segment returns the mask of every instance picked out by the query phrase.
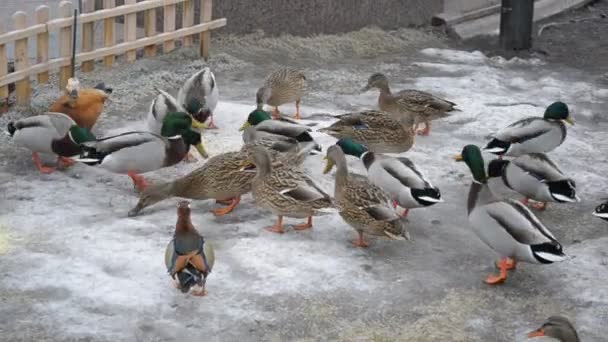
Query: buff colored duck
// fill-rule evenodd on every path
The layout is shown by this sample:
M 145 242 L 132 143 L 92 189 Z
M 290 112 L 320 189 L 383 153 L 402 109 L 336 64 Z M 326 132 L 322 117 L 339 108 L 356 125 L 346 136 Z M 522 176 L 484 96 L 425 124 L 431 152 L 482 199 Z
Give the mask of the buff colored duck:
M 526 206 L 519 202 L 510 199 L 502 200 L 497 199 L 489 188 L 485 171 L 483 158 L 480 149 L 474 145 L 467 145 L 462 149 L 462 154 L 455 157 L 456 161 L 464 161 L 470 169 L 474 179 L 469 191 L 468 202 L 468 215 L 469 221 L 476 235 L 486 244 L 493 249 L 502 257 L 497 265 L 501 273 L 497 276 L 493 275 L 487 276 L 486 283 L 492 285 L 503 283 L 508 277 L 507 271 L 514 269 L 519 261 L 531 263 L 549 264 L 565 260 L 567 257 L 563 252 L 562 246 L 553 235 Z
M 105 103 L 109 96 L 112 92 L 112 88 L 107 88 L 103 82 L 92 88 L 80 89 L 80 85 L 78 80 L 74 78 L 70 78 L 66 87 L 67 94 L 63 95 L 51 105 L 49 112 L 64 113 L 73 119 L 78 126 L 91 130 L 96 123 L 104 108 Z
M 303 72 L 299 70 L 291 68 L 279 68 L 268 75 L 263 84 L 257 91 L 256 98 L 257 108 L 263 111 L 263 105 L 267 104 L 274 107 L 273 111 L 273 115 L 276 119 L 280 117 L 279 106 L 285 104 L 295 102 L 296 106 L 296 110 L 295 119 L 301 119 L 300 108 L 301 99 L 304 94 L 307 84 L 307 79 Z

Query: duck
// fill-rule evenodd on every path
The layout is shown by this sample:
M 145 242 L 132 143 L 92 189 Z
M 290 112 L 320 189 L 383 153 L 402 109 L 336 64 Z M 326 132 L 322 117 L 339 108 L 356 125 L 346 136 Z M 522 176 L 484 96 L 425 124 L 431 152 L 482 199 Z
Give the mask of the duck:
M 417 133 L 423 135 L 429 135 L 432 120 L 448 116 L 446 113 L 456 110 L 455 103 L 441 98 L 427 92 L 410 89 L 403 90 L 394 94 L 391 92 L 388 79 L 383 73 L 374 73 L 369 77 L 367 85 L 362 89 L 362 93 L 374 88 L 380 89 L 380 94 L 378 100 L 378 105 L 381 110 L 390 113 L 397 118 L 402 115 L 409 115 L 414 114 L 416 119 L 416 131 L 420 123 L 425 123 L 425 129 Z
M 81 144 L 97 139 L 87 128 L 80 127 L 72 118 L 65 114 L 61 113 L 47 112 L 47 113 L 9 122 L 7 127 L 8 133 L 14 143 L 19 146 L 24 147 L 32 151 L 32 159 L 39 172 L 46 174 L 51 173 L 55 170 L 55 167 L 46 166 L 43 164 L 39 154 L 53 154 L 58 156 L 58 164 L 65 167 L 73 165 L 75 161 L 69 157 L 79 156 L 81 149 Z
M 103 82 L 98 84 L 93 88 L 80 89 L 80 84 L 78 80 L 74 78 L 70 78 L 66 87 L 66 94 L 63 95 L 50 106 L 49 112 L 63 113 L 69 116 L 76 122 L 78 126 L 91 130 L 94 126 L 103 111 L 106 100 L 108 99 L 113 89 L 106 86 Z
M 606 221 L 608 221 L 608 200 L 596 207 L 595 212 L 594 210 L 593 215 L 602 219 Z
M 369 151 L 377 153 L 399 153 L 408 151 L 414 145 L 414 118 L 411 116 L 402 116 L 398 121 L 385 112 L 371 110 L 344 114 L 336 116 L 339 120 L 325 128 L 318 130 L 338 139 L 343 139 L 347 138 L 365 146 Z
M 322 148 L 320 144 L 315 141 L 311 134 L 312 130 L 311 128 L 292 121 L 288 119 L 282 119 L 273 120 L 269 112 L 260 109 L 256 109 L 250 113 L 245 121 L 239 130 L 243 132 L 243 142 L 247 144 L 263 138 L 269 141 L 273 140 L 278 142 L 296 144 L 301 145 L 303 149 L 309 144 L 313 145 L 310 152 L 316 153 L 313 151 L 321 152 Z
M 92 166 L 97 166 L 115 173 L 127 174 L 133 181 L 135 189 L 142 192 L 149 184 L 141 174 L 174 165 L 182 160 L 188 152 L 190 145 L 194 145 L 203 158 L 209 158 L 204 147 L 200 133 L 191 129 L 192 121 L 191 117 L 185 113 L 170 113 L 166 115 L 160 136 L 151 132 L 133 131 L 97 139 L 93 141 L 84 143 L 81 154 L 78 160 Z
M 531 338 L 538 337 L 543 337 L 545 336 L 554 338 L 562 342 L 580 342 L 577 332 L 573 325 L 566 317 L 560 316 L 550 316 L 546 321 L 541 327 L 527 334 L 527 337 Z
M 500 156 L 506 156 L 517 157 L 529 153 L 547 153 L 555 149 L 563 143 L 567 135 L 567 130 L 564 122 L 574 125 L 575 123 L 566 104 L 558 101 L 551 104 L 546 109 L 543 117 L 528 117 L 513 123 L 493 135 L 493 139 L 484 147 L 484 151 Z
M 177 101 L 193 118 L 196 122 L 195 126 L 201 124 L 203 128 L 214 129 L 219 128 L 214 124 L 213 117 L 213 113 L 218 103 L 219 93 L 214 74 L 209 67 L 205 67 L 192 75 L 179 90 L 177 96 Z
M 178 217 L 173 237 L 165 249 L 165 262 L 169 275 L 176 283 L 176 287 L 184 293 L 190 293 L 195 296 L 204 296 L 208 294 L 205 287 L 207 278 L 212 271 L 215 260 L 215 255 L 213 246 L 199 233 L 193 225 L 191 219 L 191 210 L 189 201 L 180 201 L 177 210 Z
M 198 200 L 215 199 L 216 203 L 223 204 L 227 206 L 210 210 L 216 216 L 223 216 L 232 212 L 241 201 L 241 196 L 251 191 L 252 181 L 256 174 L 255 166 L 243 167 L 243 163 L 247 160 L 248 152 L 255 144 L 246 144 L 238 151 L 226 152 L 213 156 L 202 166 L 184 176 L 172 181 L 153 185 L 146 188 L 140 195 L 138 204 L 127 214 L 131 217 L 138 215 L 144 209 L 168 198 L 177 197 Z M 275 149 L 277 146 L 267 146 L 274 165 L 285 163 L 292 165 L 301 165 L 304 159 L 302 155 L 308 151 Z
M 167 114 L 170 113 L 186 112 L 186 111 L 171 94 L 161 89 L 155 88 L 158 93 L 150 105 L 146 119 L 146 126 L 150 132 L 160 135 L 164 120 Z M 193 120 L 193 127 L 197 128 L 197 122 Z
M 326 164 L 323 173 L 327 174 L 335 165 L 337 169 L 335 179 L 335 187 L 334 194 L 339 213 L 343 220 L 355 229 L 358 234 L 358 239 L 352 242 L 355 246 L 364 248 L 370 245 L 364 240 L 364 234 L 387 237 L 394 240 L 409 240 L 410 236 L 403 222 L 391 205 L 390 195 L 364 177 L 353 177 L 349 175 L 346 159 L 343 150 L 337 145 L 332 145 L 327 149 Z
M 307 222 L 293 227 L 296 231 L 313 228 L 312 216 L 325 212 L 330 211 L 334 208 L 332 198 L 307 175 L 298 169 L 298 165 L 284 164 L 278 167 L 272 164 L 271 156 L 263 146 L 253 146 L 248 152 L 247 160 L 243 164 L 244 169 L 255 165 L 256 174 L 252 182 L 252 192 L 256 205 L 261 208 L 269 210 L 279 218 L 274 226 L 265 228 L 269 231 L 281 234 L 285 232 L 283 225 L 283 217 L 307 218 Z
M 507 160 L 497 159 L 492 160 L 488 165 L 488 178 L 500 178 L 503 184 L 513 190 L 525 196 L 522 202 L 527 205 L 530 199 L 541 202 L 537 205 L 532 206 L 540 210 L 545 210 L 548 202 L 568 203 L 579 202 L 580 199 L 576 193 L 576 184 L 574 180 L 565 176 L 555 163 L 545 153 L 530 153 L 517 157 L 511 161 Z
M 301 119 L 300 106 L 301 99 L 305 92 L 307 85 L 307 79 L 304 73 L 300 70 L 288 67 L 282 67 L 273 71 L 268 75 L 263 84 L 257 91 L 256 96 L 257 109 L 263 110 L 264 103 L 274 107 L 273 112 L 274 119 L 281 116 L 278 106 L 285 104 L 295 102 L 296 110 L 295 119 Z
M 460 155 L 455 156 L 455 161 L 464 161 L 470 169 L 473 176 L 473 181 L 470 187 L 467 209 L 469 222 L 477 236 L 487 245 L 498 253 L 502 257 L 497 264 L 501 274 L 488 276 L 485 281 L 487 284 L 494 285 L 504 283 L 508 276 L 507 271 L 515 268 L 518 262 L 524 262 L 540 264 L 549 264 L 566 260 L 567 258 L 562 246 L 550 231 L 528 208 L 518 201 L 507 199 L 500 200 L 495 197 L 488 185 L 483 159 L 480 148 L 475 145 L 466 145 Z
M 431 183 L 409 158 L 403 157 L 395 157 L 371 152 L 363 146 L 350 139 L 340 139 L 335 143 L 346 155 L 350 155 L 360 159 L 363 163 L 367 171 L 368 178 L 371 183 L 377 186 L 389 195 L 393 202 L 394 208 L 398 205 L 405 209 L 401 216 L 406 217 L 410 209 L 431 206 L 437 203 L 443 202 L 441 195 L 440 190 Z

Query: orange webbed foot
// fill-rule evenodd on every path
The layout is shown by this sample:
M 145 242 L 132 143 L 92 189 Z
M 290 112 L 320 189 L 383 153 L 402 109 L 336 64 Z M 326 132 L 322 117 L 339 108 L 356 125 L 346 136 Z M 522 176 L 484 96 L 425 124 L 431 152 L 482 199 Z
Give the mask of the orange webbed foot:
M 61 155 L 58 159 L 58 164 L 66 168 L 72 166 L 77 162 L 73 160 L 73 159 L 65 157 L 61 157 Z
M 32 154 L 32 158 L 34 162 L 34 163 L 39 171 L 44 174 L 49 174 L 55 171 L 55 168 L 53 167 L 48 167 L 43 165 L 39 155 L 39 154 L 35 152 L 33 153 Z
M 498 275 L 499 276 L 494 275 L 490 275 L 485 279 L 485 283 L 489 285 L 497 285 L 501 284 L 505 282 L 507 278 L 506 276 Z
M 134 188 L 139 192 L 143 192 L 149 185 L 148 183 L 143 176 L 137 174 L 133 172 L 129 172 L 128 175 L 132 180 L 134 185 Z
M 500 268 L 500 273 L 498 276 L 494 275 L 491 275 L 486 278 L 485 283 L 491 285 L 496 285 L 501 284 L 505 282 L 507 278 L 507 270 L 509 266 L 511 267 L 515 267 L 515 261 L 509 258 L 502 258 L 499 262 L 497 266 Z
M 506 270 L 515 270 L 517 265 L 517 261 L 513 259 L 509 258 L 507 258 L 505 262 Z M 496 268 L 500 269 L 501 267 L 501 260 L 500 260 L 495 263 Z
M 356 240 L 352 241 L 352 244 L 357 247 L 364 248 L 370 247 L 369 246 L 369 244 L 364 240 L 363 233 L 361 232 L 359 232 L 359 238 Z
M 294 230 L 298 230 L 299 231 L 309 229 L 313 227 L 312 222 L 312 217 L 309 217 L 307 223 L 298 225 L 294 225 L 293 228 Z
M 228 202 L 228 206 L 223 208 L 219 208 L 211 210 L 214 215 L 219 216 L 223 216 L 233 211 L 235 207 L 239 204 L 240 200 L 240 197 L 238 197 L 233 199 Z

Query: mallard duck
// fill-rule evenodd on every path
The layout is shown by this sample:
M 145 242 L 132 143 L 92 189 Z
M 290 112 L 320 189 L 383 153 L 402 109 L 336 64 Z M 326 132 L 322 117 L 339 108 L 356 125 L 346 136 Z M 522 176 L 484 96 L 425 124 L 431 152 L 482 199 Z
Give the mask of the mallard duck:
M 78 126 L 91 130 L 97 121 L 103 110 L 105 102 L 109 97 L 112 92 L 112 88 L 108 88 L 104 83 L 100 83 L 93 88 L 85 89 L 81 89 L 77 79 L 70 78 L 66 87 L 67 94 L 62 95 L 59 99 L 52 104 L 49 110 L 51 112 L 63 113 L 69 116 L 76 122 Z
M 408 89 L 393 94 L 390 89 L 387 77 L 383 74 L 379 73 L 374 73 L 368 80 L 367 84 L 361 91 L 367 91 L 373 88 L 378 88 L 380 91 L 378 102 L 380 110 L 390 113 L 397 118 L 402 115 L 410 115 L 414 113 L 416 117 L 416 130 L 420 122 L 425 124 L 425 130 L 418 132 L 423 135 L 428 135 L 430 131 L 430 121 L 439 118 L 447 116 L 446 112 L 454 111 L 456 104 L 423 91 Z
M 149 132 L 143 132 L 137 131 L 124 133 L 113 136 L 101 138 L 91 142 L 84 143 L 81 156 L 78 160 L 90 165 L 96 165 L 110 171 L 129 175 L 132 179 L 136 188 L 141 192 L 147 187 L 147 183 L 141 174 L 176 164 L 182 160 L 188 152 L 190 145 L 194 145 L 204 159 L 208 157 L 199 132 L 191 130 L 192 118 L 185 113 L 170 113 L 166 115 L 160 135 Z
M 602 219 L 606 221 L 608 221 L 608 201 L 606 201 L 598 206 L 593 213 L 593 215 Z
M 294 230 L 302 230 L 312 228 L 312 216 L 326 209 L 333 208 L 332 199 L 309 177 L 298 169 L 296 165 L 284 164 L 280 167 L 272 166 L 271 157 L 265 148 L 258 146 L 254 146 L 249 150 L 247 160 L 242 166 L 246 168 L 255 165 L 257 172 L 252 184 L 252 191 L 256 204 L 261 207 L 270 210 L 273 214 L 279 216 L 276 225 L 265 229 L 277 233 L 284 233 L 283 224 L 283 216 L 299 218 L 308 218 L 307 223 L 294 226 Z
M 256 140 L 264 138 L 268 140 L 273 140 L 286 143 L 291 142 L 295 139 L 297 143 L 302 145 L 302 148 L 306 148 L 305 145 L 312 144 L 314 150 L 321 151 L 321 147 L 310 134 L 312 128 L 287 120 L 272 120 L 270 113 L 260 109 L 256 109 L 249 114 L 247 119 L 240 129 L 243 133 L 243 140 L 246 144 L 254 142 Z
M 531 332 L 526 335 L 530 338 L 537 337 L 541 337 L 545 336 L 552 337 L 562 342 L 579 342 L 580 340 L 576 330 L 570 321 L 566 318 L 562 316 L 550 316 L 547 320 L 541 327 Z
M 263 110 L 263 105 L 267 104 L 274 107 L 273 112 L 273 116 L 277 119 L 280 115 L 278 106 L 288 103 L 295 102 L 296 106 L 295 120 L 301 118 L 299 105 L 306 88 L 307 80 L 303 72 L 299 70 L 291 68 L 279 68 L 268 75 L 264 82 L 263 86 L 258 89 L 256 96 L 257 109 Z
M 574 126 L 574 121 L 570 114 L 568 107 L 564 102 L 553 102 L 546 110 L 543 118 L 537 117 L 529 117 L 515 122 L 494 134 L 492 139 L 483 150 L 501 156 L 510 156 L 515 157 L 530 153 L 546 153 L 551 151 L 563 143 L 567 134 L 567 130 L 564 121 Z
M 367 171 L 369 181 L 390 195 L 394 206 L 399 205 L 405 209 L 403 216 L 407 216 L 409 209 L 430 206 L 443 201 L 439 189 L 433 186 L 429 181 L 410 159 L 403 157 L 397 158 L 368 151 L 365 147 L 349 139 L 340 139 L 336 144 L 345 154 L 354 156 L 361 159 Z
M 363 145 L 372 152 L 383 153 L 399 153 L 408 151 L 412 146 L 414 142 L 414 133 L 413 126 L 414 120 L 412 116 L 402 116 L 399 121 L 391 117 L 388 113 L 376 111 L 362 111 L 364 112 L 350 113 L 337 116 L 338 121 L 327 127 L 319 130 L 319 132 L 324 132 L 338 139 L 342 139 L 347 138 Z
M 500 254 L 501 260 L 497 265 L 500 270 L 500 276 L 489 275 L 485 282 L 492 285 L 503 283 L 507 278 L 507 271 L 515 268 L 518 261 L 533 263 L 548 264 L 565 260 L 566 256 L 561 245 L 552 234 L 525 205 L 512 199 L 498 200 L 488 186 L 484 165 L 484 161 L 479 147 L 472 145 L 468 145 L 463 148 L 462 154 L 455 157 L 456 161 L 464 161 L 470 169 L 474 179 L 469 191 L 468 202 L 468 215 L 469 221 L 476 235 L 486 244 Z
M 370 235 L 383 236 L 397 240 L 404 240 L 410 238 L 405 225 L 392 207 L 389 195 L 381 189 L 364 178 L 349 176 L 345 156 L 340 146 L 334 145 L 327 149 L 326 165 L 324 171 L 326 175 L 336 164 L 335 197 L 336 203 L 341 217 L 358 232 L 360 238 L 352 243 L 359 247 L 368 247 L 368 243 L 364 239 L 363 232 Z
M 177 96 L 177 101 L 198 123 L 203 124 L 209 120 L 208 124 L 204 126 L 206 128 L 215 129 L 219 128 L 213 123 L 213 112 L 217 105 L 219 97 L 218 89 L 213 72 L 212 73 L 209 67 L 205 67 L 192 75 L 180 89 Z
M 491 161 L 488 166 L 488 178 L 500 177 L 505 185 L 515 191 L 525 196 L 523 203 L 528 205 L 528 198 L 542 203 L 534 207 L 544 211 L 547 202 L 576 202 L 581 201 L 576 194 L 576 186 L 574 180 L 565 176 L 555 163 L 542 153 L 532 153 L 520 156 L 511 161 L 496 159 Z
M 85 142 L 95 140 L 95 137 L 88 129 L 78 126 L 74 120 L 65 114 L 61 113 L 46 113 L 44 114 L 26 118 L 15 121 L 8 122 L 8 132 L 15 144 L 27 148 L 32 151 L 32 157 L 35 164 L 39 171 L 43 173 L 49 173 L 54 171 L 54 167 L 43 166 L 39 153 L 52 154 L 58 155 L 58 164 L 65 166 L 70 166 L 75 162 L 70 157 L 79 155 L 81 150 L 80 145 Z
M 190 292 L 196 296 L 204 296 L 208 293 L 205 288 L 206 280 L 212 270 L 214 264 L 215 258 L 213 246 L 200 235 L 191 222 L 190 213 L 190 204 L 186 201 L 181 201 L 178 206 L 178 217 L 173 238 L 169 243 L 165 251 L 165 261 L 169 275 L 176 281 L 176 286 L 184 293 Z

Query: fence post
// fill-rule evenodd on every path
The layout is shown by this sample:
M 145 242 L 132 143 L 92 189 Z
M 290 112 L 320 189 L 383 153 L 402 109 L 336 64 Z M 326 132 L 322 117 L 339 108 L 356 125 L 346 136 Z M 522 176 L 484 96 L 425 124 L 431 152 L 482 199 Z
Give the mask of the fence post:
M 14 59 L 15 61 L 15 71 L 26 69 L 29 64 L 28 57 L 28 38 L 24 38 L 15 41 Z M 17 104 L 22 106 L 29 105 L 30 89 L 30 79 L 29 75 L 16 83 Z M 25 29 L 27 24 L 27 17 L 26 13 L 22 11 L 19 11 L 12 15 L 15 30 Z
M 207 61 L 209 57 L 210 44 L 211 40 L 211 34 L 210 30 L 206 30 L 200 34 L 200 55 Z M 200 13 L 201 17 L 200 23 L 210 22 L 212 18 L 212 0 L 202 0 Z
M 500 34 L 499 38 L 502 48 L 506 50 L 517 50 L 530 49 L 532 45 L 532 33 L 533 23 L 534 1 L 506 0 L 502 0 L 501 7 Z
M 115 45 L 115 18 L 109 18 L 104 20 L 104 47 L 110 47 Z M 107 66 L 113 66 L 115 59 L 115 55 L 112 55 L 104 57 L 104 64 Z M 106 9 L 115 8 L 115 0 L 104 0 L 104 4 L 103 8 Z
M 136 13 L 135 13 L 125 15 L 124 28 L 124 41 L 127 42 L 136 40 L 136 29 L 137 31 L 136 22 Z M 136 50 L 130 50 L 126 52 L 126 61 L 129 62 L 135 61 L 137 56 L 136 54 Z M 125 6 L 135 4 L 137 0 L 125 0 Z
M 72 26 L 68 26 L 60 29 L 59 39 L 60 49 L 60 56 L 69 58 L 71 55 L 71 47 L 73 42 L 72 41 Z M 59 5 L 59 17 L 70 17 L 73 15 L 72 11 L 72 2 L 68 0 L 63 0 Z M 68 79 L 72 76 L 71 73 L 71 69 L 70 65 L 60 67 L 60 89 L 64 89 L 67 84 Z
M 194 0 L 186 0 L 183 4 L 183 17 L 182 26 L 183 28 L 187 27 L 191 27 L 194 23 Z M 193 36 L 187 36 L 183 38 L 183 43 L 184 47 L 191 47 L 193 44 Z
M 48 31 L 37 34 L 37 63 L 44 63 L 48 61 L 49 43 L 49 36 Z M 42 5 L 36 8 L 36 12 L 37 24 L 46 24 L 49 19 L 49 6 Z M 49 79 L 49 75 L 48 71 L 44 71 L 37 75 L 37 81 L 39 84 L 43 84 L 47 83 Z
M 156 9 L 150 9 L 145 11 L 144 16 L 144 28 L 146 37 L 151 37 L 156 35 Z M 144 46 L 144 57 L 152 57 L 156 56 L 156 45 Z
M 91 22 L 82 24 L 82 52 L 88 52 L 93 51 L 94 47 L 94 22 Z M 89 13 L 94 11 L 95 7 L 95 0 L 83 0 L 82 9 L 82 13 Z M 94 67 L 94 60 L 82 62 L 81 67 L 82 72 L 88 72 L 93 71 Z
M 171 4 L 173 5 L 168 5 L 164 6 L 164 32 L 170 32 L 175 30 L 176 8 L 176 4 Z M 175 40 L 168 40 L 164 42 L 163 49 L 163 53 L 167 53 L 175 49 Z
M 5 45 L 0 43 L 0 77 L 7 75 L 8 71 L 8 58 L 7 60 Z M 0 101 L 4 102 L 8 100 L 9 94 L 9 89 L 8 85 L 0 86 Z M 0 33 L 4 33 L 5 31 L 3 23 L 0 23 Z

